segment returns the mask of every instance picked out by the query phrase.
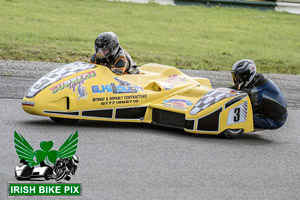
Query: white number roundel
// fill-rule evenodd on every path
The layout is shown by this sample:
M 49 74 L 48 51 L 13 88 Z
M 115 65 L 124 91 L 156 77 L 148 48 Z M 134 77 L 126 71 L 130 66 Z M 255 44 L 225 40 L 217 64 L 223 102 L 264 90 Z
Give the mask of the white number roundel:
M 228 125 L 244 122 L 246 121 L 247 117 L 247 101 L 246 101 L 241 104 L 235 107 L 230 110 L 228 115 L 227 124 Z

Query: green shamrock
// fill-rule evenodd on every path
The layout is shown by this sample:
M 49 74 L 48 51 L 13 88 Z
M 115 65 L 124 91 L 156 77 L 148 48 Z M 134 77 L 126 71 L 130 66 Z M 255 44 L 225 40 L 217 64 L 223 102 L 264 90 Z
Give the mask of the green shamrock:
M 41 141 L 40 146 L 41 150 L 38 150 L 34 151 L 34 150 L 21 134 L 18 134 L 15 130 L 14 136 L 14 140 L 16 151 L 20 160 L 23 159 L 31 166 L 37 165 L 39 164 L 46 159 L 46 161 L 49 165 L 51 163 L 55 164 L 57 159 L 60 158 L 72 158 L 75 154 L 77 149 L 78 139 L 78 133 L 77 131 L 69 136 L 69 137 L 61 146 L 58 151 L 56 150 L 51 150 L 53 146 L 53 142 L 51 141 Z M 34 158 L 35 156 L 36 160 L 35 162 Z
M 42 150 L 36 150 L 34 153 L 34 154 L 36 158 L 37 163 L 39 163 L 45 160 L 46 158 L 46 162 L 49 164 L 50 164 L 49 161 L 54 164 L 55 164 L 59 154 L 59 152 L 55 150 L 50 150 L 53 146 L 53 142 L 51 141 L 45 142 L 47 141 L 42 141 L 40 144 L 40 146 Z

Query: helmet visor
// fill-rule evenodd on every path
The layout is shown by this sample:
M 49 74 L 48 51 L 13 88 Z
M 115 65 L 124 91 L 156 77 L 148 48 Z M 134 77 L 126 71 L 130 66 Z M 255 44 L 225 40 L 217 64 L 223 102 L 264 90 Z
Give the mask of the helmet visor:
M 243 82 L 244 82 L 241 76 L 238 74 L 234 72 L 231 72 L 233 81 L 235 86 L 237 86 L 238 90 L 242 89 L 242 88 L 244 84 Z
M 233 81 L 235 85 L 238 85 L 236 74 L 233 72 L 231 72 L 232 78 Z
M 244 82 L 246 81 L 244 79 L 246 78 L 242 76 L 244 75 L 242 74 L 240 74 L 233 72 L 232 73 L 233 80 L 235 84 L 240 84 Z
M 110 52 L 110 50 L 106 48 L 96 48 L 96 53 L 97 57 L 102 58 L 108 57 L 107 56 Z

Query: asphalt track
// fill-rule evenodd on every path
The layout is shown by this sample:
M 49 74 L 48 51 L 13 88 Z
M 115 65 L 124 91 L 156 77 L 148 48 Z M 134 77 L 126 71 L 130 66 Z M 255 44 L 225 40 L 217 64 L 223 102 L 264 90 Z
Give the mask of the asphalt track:
M 273 131 L 263 131 L 246 134 L 240 139 L 233 140 L 225 139 L 215 136 L 193 135 L 178 130 L 163 128 L 145 124 L 111 123 L 88 121 L 81 121 L 75 125 L 59 125 L 44 117 L 30 115 L 24 112 L 21 107 L 21 99 L 27 89 L 37 78 L 58 65 L 50 63 L 7 62 L 0 60 L 0 114 L 1 118 L 0 125 L 1 130 L 0 139 L 0 158 L 1 162 L 0 175 L 0 199 L 7 199 L 8 182 L 14 183 L 18 182 L 14 177 L 14 168 L 19 162 L 14 146 L 13 138 L 14 131 L 21 133 L 35 150 L 40 148 L 38 144 L 42 141 L 54 141 L 53 149 L 58 149 L 71 133 L 79 131 L 79 141 L 77 153 L 80 157 L 80 161 L 76 175 L 72 176 L 71 183 L 82 183 L 82 199 L 246 199 L 300 199 L 300 141 L 299 130 L 300 126 L 298 118 L 300 114 L 299 98 L 300 94 L 298 85 L 300 76 L 267 74 L 279 85 L 285 95 L 289 106 L 289 115 L 287 123 L 280 129 Z M 214 87 L 225 86 L 230 83 L 230 75 L 226 72 L 184 71 L 189 75 L 209 77 Z M 49 197 L 30 197 L 34 199 L 49 199 Z

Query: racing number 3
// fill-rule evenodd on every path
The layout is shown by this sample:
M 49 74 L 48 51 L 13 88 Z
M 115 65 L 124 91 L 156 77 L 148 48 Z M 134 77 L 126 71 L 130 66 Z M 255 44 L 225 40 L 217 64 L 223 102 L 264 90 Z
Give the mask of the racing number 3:
M 234 122 L 238 122 L 240 119 L 240 108 L 235 108 L 234 111 L 235 115 L 234 116 L 234 120 L 233 118 Z

